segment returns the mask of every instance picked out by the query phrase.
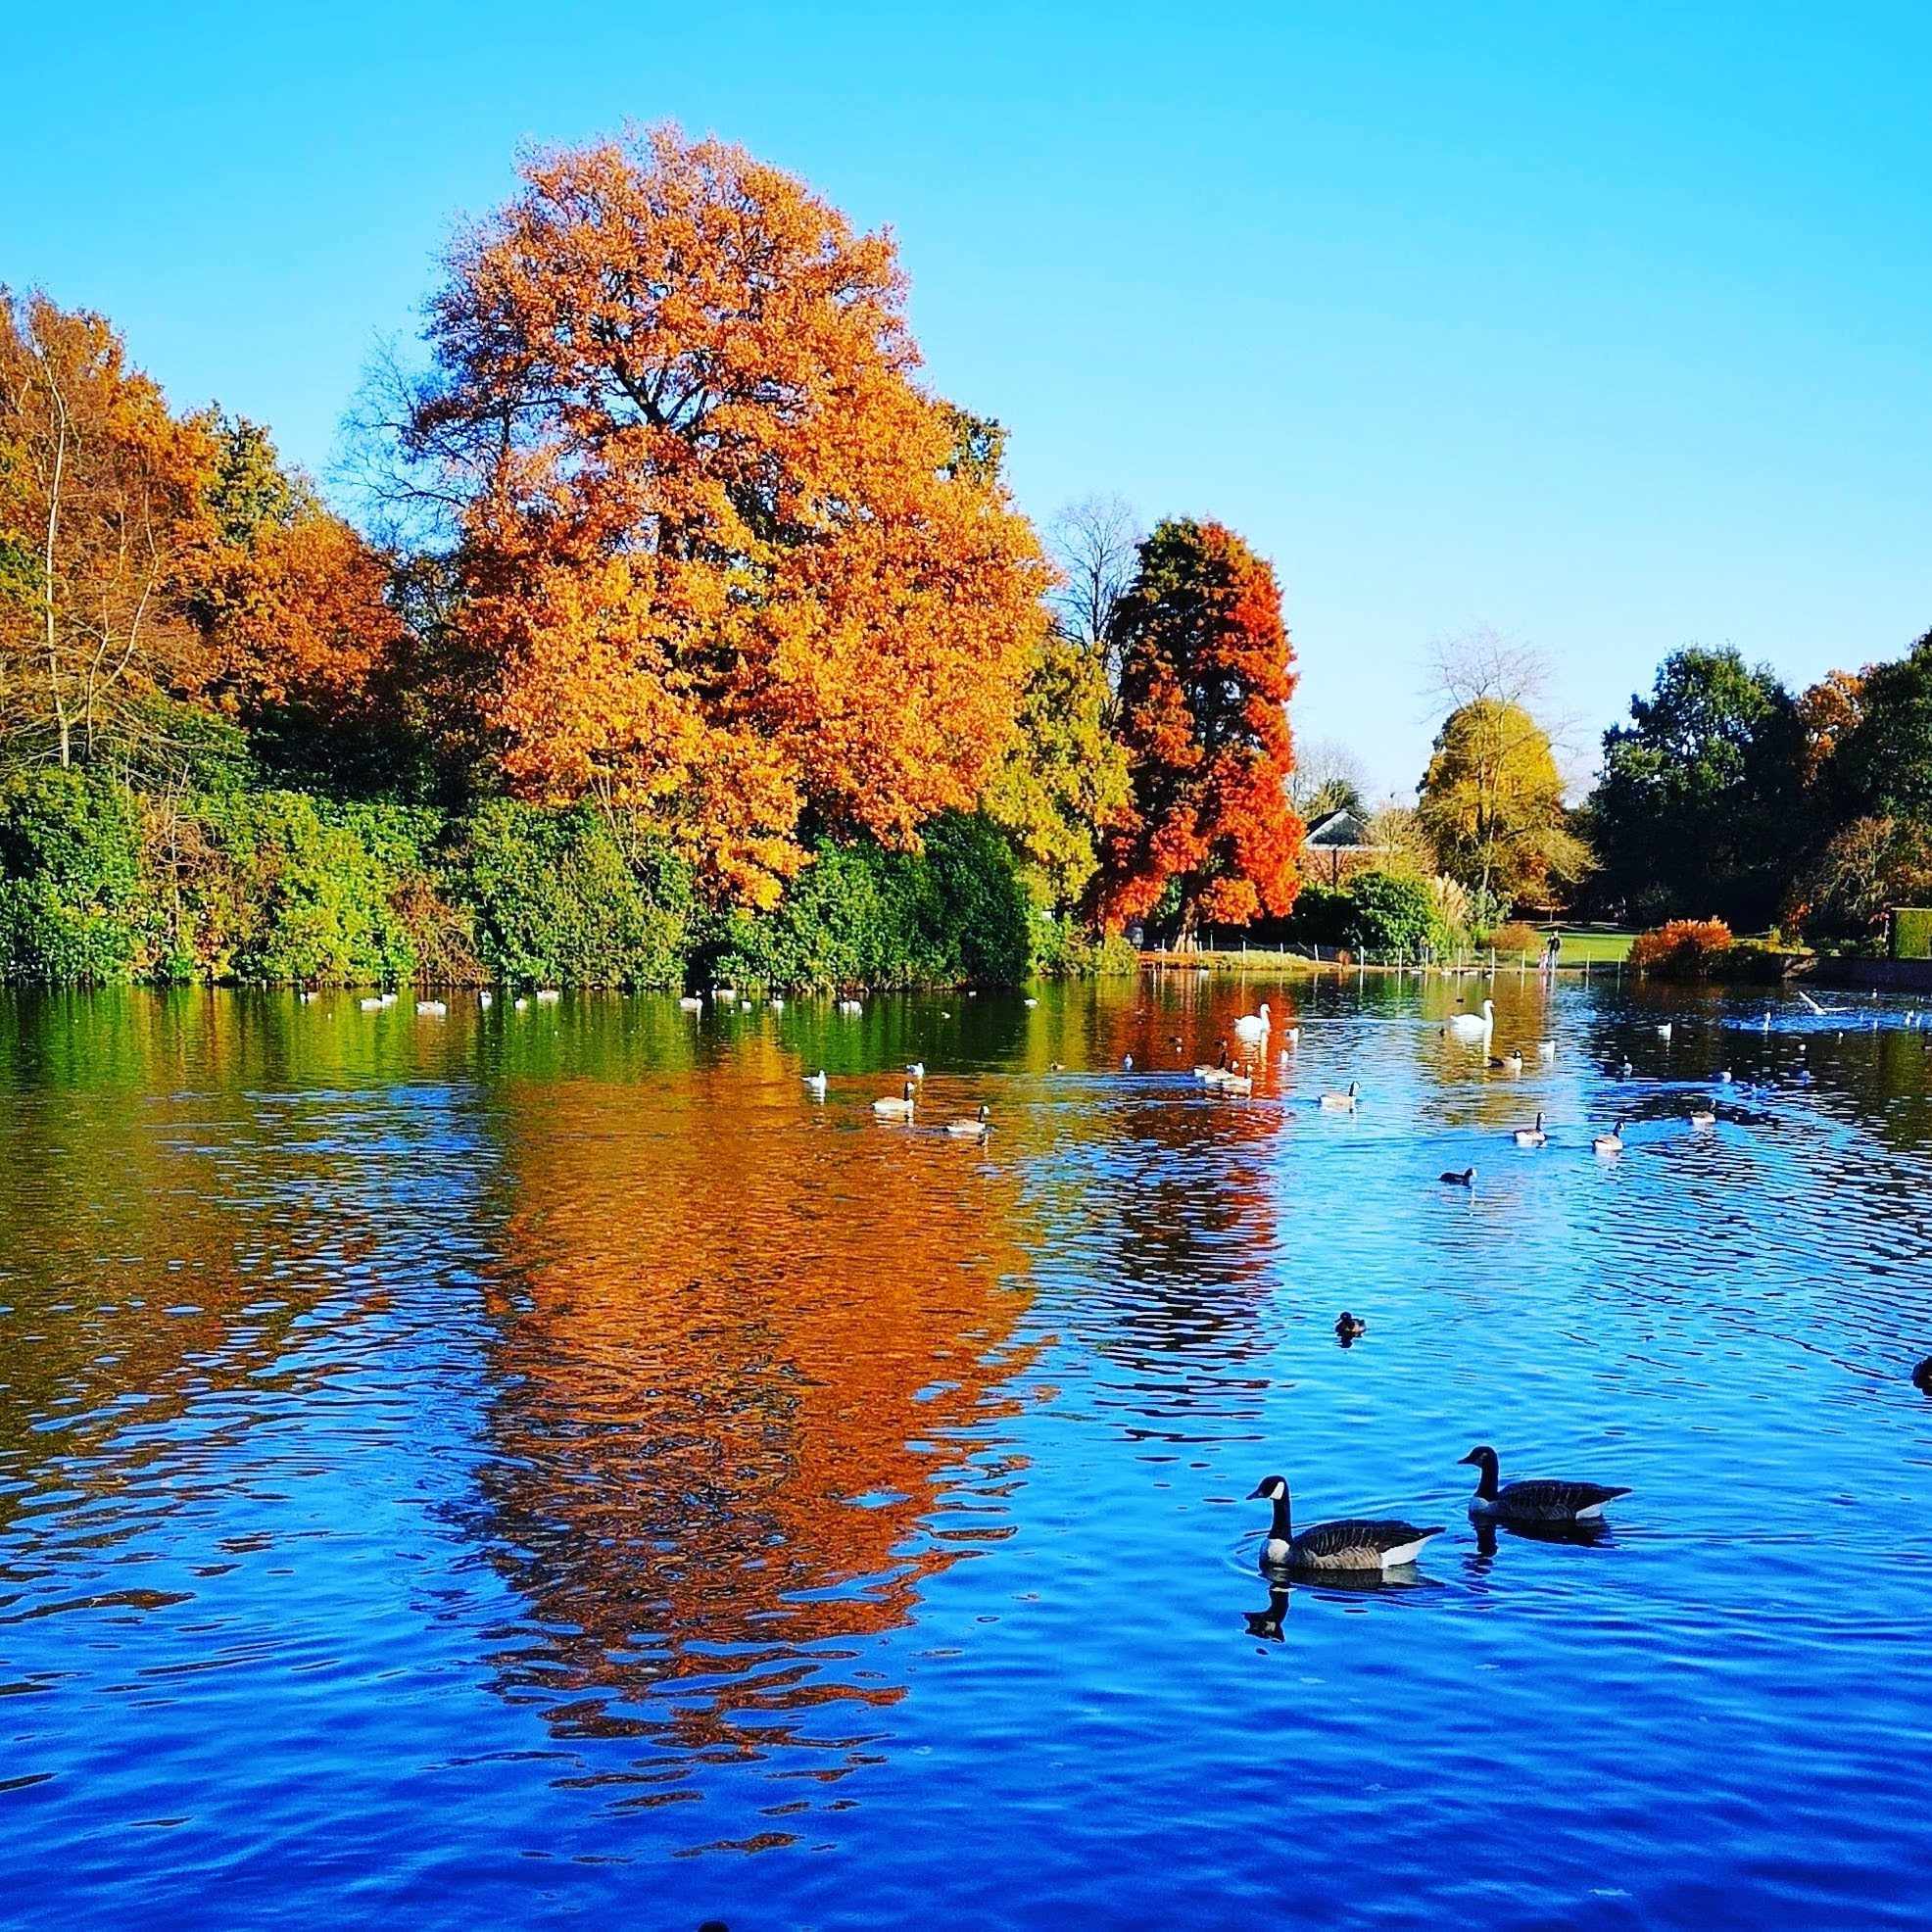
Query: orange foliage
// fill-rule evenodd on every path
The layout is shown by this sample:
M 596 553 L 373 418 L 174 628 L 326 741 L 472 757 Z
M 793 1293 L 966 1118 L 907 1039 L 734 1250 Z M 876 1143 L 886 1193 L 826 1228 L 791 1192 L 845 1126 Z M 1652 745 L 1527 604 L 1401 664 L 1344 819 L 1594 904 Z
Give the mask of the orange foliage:
M 1716 957 L 1730 950 L 1735 942 L 1730 929 L 1724 921 L 1679 919 L 1636 936 L 1628 958 L 1634 970 L 1655 972 L 1664 977 L 1700 978 L 1707 974 Z
M 1223 524 L 1169 520 L 1140 547 L 1140 573 L 1115 617 L 1122 656 L 1121 710 L 1134 780 L 1132 821 L 1109 841 L 1102 913 L 1112 928 L 1152 911 L 1173 881 L 1180 884 L 1183 932 L 1198 921 L 1245 925 L 1263 912 L 1286 914 L 1299 888 L 1295 862 L 1304 828 L 1284 796 L 1292 756 L 1285 705 L 1295 683 L 1278 585 L 1271 567 Z
M 459 509 L 471 688 L 507 779 L 524 796 L 560 801 L 589 795 L 658 810 L 722 895 L 767 904 L 802 862 L 801 814 L 907 846 L 936 810 L 972 805 L 1010 731 L 1016 686 L 1042 625 L 1046 565 L 990 463 L 961 456 L 959 415 L 912 385 L 917 353 L 903 321 L 904 284 L 887 235 L 861 235 L 795 179 L 714 140 L 688 145 L 669 128 L 532 160 L 519 194 L 459 243 L 431 317 L 437 373 L 416 395 L 405 442 Z

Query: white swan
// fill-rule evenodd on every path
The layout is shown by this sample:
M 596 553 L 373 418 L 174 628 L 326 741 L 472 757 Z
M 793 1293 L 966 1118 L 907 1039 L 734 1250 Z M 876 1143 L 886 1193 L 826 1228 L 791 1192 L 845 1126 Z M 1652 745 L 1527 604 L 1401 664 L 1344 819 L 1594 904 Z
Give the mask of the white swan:
M 1484 998 L 1480 1015 L 1465 1012 L 1454 1015 L 1449 1023 L 1449 1031 L 1456 1038 L 1473 1041 L 1486 1041 L 1492 1033 L 1494 1025 L 1493 1000 Z
M 680 998 L 679 1003 L 681 1010 L 688 1012 L 701 1012 L 703 1008 L 703 1002 L 701 998 L 695 996 L 688 995 Z
M 828 1077 L 826 1071 L 822 1069 L 815 1074 L 803 1076 L 803 1084 L 814 1096 L 823 1097 L 828 1090 Z
M 1257 1014 L 1240 1016 L 1234 1021 L 1233 1028 L 1236 1037 L 1247 1043 L 1259 1043 L 1265 1041 L 1271 1030 L 1271 1014 L 1269 1004 L 1264 1001 L 1260 1006 Z

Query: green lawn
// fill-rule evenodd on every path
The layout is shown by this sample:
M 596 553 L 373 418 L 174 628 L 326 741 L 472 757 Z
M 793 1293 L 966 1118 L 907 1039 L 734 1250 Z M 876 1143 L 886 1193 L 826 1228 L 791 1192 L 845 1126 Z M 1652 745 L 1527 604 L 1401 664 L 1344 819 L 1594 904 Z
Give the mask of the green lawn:
M 1561 963 L 1565 966 L 1618 962 L 1626 959 L 1635 936 L 1634 932 L 1606 927 L 1561 927 Z M 1548 929 L 1538 929 L 1546 934 Z

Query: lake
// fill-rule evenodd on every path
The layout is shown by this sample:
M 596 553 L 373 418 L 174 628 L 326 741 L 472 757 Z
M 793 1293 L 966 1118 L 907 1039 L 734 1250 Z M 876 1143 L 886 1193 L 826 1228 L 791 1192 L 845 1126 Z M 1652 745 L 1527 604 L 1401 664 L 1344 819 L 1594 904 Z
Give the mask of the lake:
M 356 996 L 138 991 L 0 998 L 0 1914 L 18 1925 L 321 1925 L 930 1926 L 1920 1926 L 1932 1856 L 1932 1404 L 1907 1378 L 1932 1342 L 1932 1038 L 1898 999 L 1820 1017 L 1784 994 L 1731 996 L 1500 977 L 1495 1049 L 1527 1049 L 1520 1078 L 1441 1032 L 1476 981 L 1250 982 L 1186 975 L 990 994 L 686 1013 L 663 997 L 363 1013 Z M 1378 1512 L 1444 1526 L 1403 1588 L 1272 1587 L 1255 1566 L 1269 1512 L 1249 1491 L 1279 1471 L 1303 1521 Z M 1477 1441 L 1516 1474 L 1630 1484 L 1592 1545 L 1477 1534 L 1465 1515 Z M 1207 1096 L 1186 1072 L 1261 997 L 1280 1027 L 1252 1098 Z M 913 1058 L 929 1070 L 912 1129 L 871 1117 Z M 986 1102 L 987 1145 L 929 1131 Z M 1523 1153 L 1508 1135 L 1542 1109 L 1551 1144 Z M 1626 1151 L 1599 1158 L 1589 1135 L 1621 1118 Z M 1344 1306 L 1370 1325 L 1347 1350 L 1332 1331 Z M 1316 1109 L 1356 1079 L 1358 1115 Z

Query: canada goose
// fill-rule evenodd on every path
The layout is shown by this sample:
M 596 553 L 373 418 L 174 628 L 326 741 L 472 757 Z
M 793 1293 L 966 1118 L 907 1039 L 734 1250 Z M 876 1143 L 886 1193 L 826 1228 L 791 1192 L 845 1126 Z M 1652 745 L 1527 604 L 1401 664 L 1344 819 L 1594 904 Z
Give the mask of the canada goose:
M 1334 1331 L 1340 1340 L 1347 1343 L 1359 1338 L 1366 1333 L 1368 1324 L 1344 1309 L 1334 1325 Z
M 1253 1086 L 1252 1073 L 1239 1073 L 1231 1071 L 1214 1084 L 1218 1091 L 1239 1096 L 1251 1094 Z
M 1469 1506 L 1472 1516 L 1541 1524 L 1596 1521 L 1607 1504 L 1631 1492 L 1630 1488 L 1558 1479 L 1518 1480 L 1498 1486 L 1498 1453 L 1487 1445 L 1477 1445 L 1460 1462 L 1479 1469 L 1478 1484 Z
M 948 1124 L 945 1131 L 948 1135 L 955 1137 L 985 1139 L 990 1133 L 990 1108 L 983 1103 L 975 1118 L 956 1120 Z
M 1359 1094 L 1359 1083 L 1352 1081 L 1346 1092 L 1324 1092 L 1320 1097 L 1319 1105 L 1322 1110 L 1353 1112 L 1357 1110 Z
M 1493 1000 L 1485 998 L 1479 1015 L 1469 1013 L 1460 1013 L 1453 1016 L 1448 1024 L 1450 1033 L 1457 1038 L 1473 1041 L 1486 1040 L 1492 1035 L 1494 1023 Z
M 1234 1034 L 1243 1041 L 1251 1044 L 1265 1041 L 1271 1030 L 1271 1014 L 1269 1004 L 1264 1001 L 1260 1006 L 1257 1014 L 1240 1016 L 1233 1023 Z
M 1211 1086 L 1219 1085 L 1232 1070 L 1229 1063 L 1227 1038 L 1223 1037 L 1218 1042 L 1217 1061 L 1211 1065 L 1196 1065 L 1193 1070 L 1194 1076 L 1204 1084 Z
M 914 1081 L 922 1081 L 925 1077 L 925 1069 L 923 1061 L 916 1061 L 911 1063 L 906 1063 L 904 1070 Z
M 1439 1178 L 1442 1184 L 1473 1188 L 1477 1169 L 1472 1166 L 1460 1172 L 1444 1171 Z
M 873 1111 L 879 1118 L 911 1120 L 915 1111 L 914 1083 L 908 1079 L 903 1086 L 902 1095 L 898 1098 L 883 1097 L 876 1099 L 873 1104 Z
M 1543 1126 L 1544 1116 L 1540 1109 L 1536 1115 L 1534 1127 L 1528 1128 L 1520 1128 L 1514 1131 L 1513 1137 L 1516 1145 L 1522 1148 L 1540 1148 L 1546 1144 L 1547 1138 Z
M 1932 1396 L 1932 1356 L 1928 1356 L 1916 1365 L 1911 1374 L 1911 1379 L 1914 1386 L 1924 1393 Z
M 1600 1155 L 1613 1155 L 1624 1150 L 1624 1142 L 1621 1136 L 1623 1122 L 1618 1122 L 1609 1133 L 1595 1136 L 1592 1143 L 1594 1152 Z
M 447 1002 L 434 999 L 425 999 L 416 1001 L 415 1010 L 419 1016 L 434 1017 L 445 1017 L 448 1012 Z
M 1545 1039 L 1539 1042 L 1538 1053 L 1539 1059 L 1545 1062 L 1552 1062 L 1556 1054 L 1556 1042 L 1552 1039 Z
M 701 1012 L 703 1008 L 703 1002 L 701 998 L 691 995 L 687 995 L 680 998 L 679 1003 L 681 1010 L 688 1012 Z
M 1707 1105 L 1693 1106 L 1688 1118 L 1691 1126 L 1698 1129 L 1706 1129 L 1715 1126 L 1717 1119 L 1716 1112 Z
M 1521 1075 L 1524 1067 L 1523 1057 L 1520 1050 L 1505 1056 L 1491 1056 L 1487 1063 L 1490 1070 L 1506 1071 L 1514 1075 Z
M 1295 1535 L 1292 1527 L 1289 1490 L 1282 1476 L 1265 1477 L 1248 1499 L 1267 1499 L 1273 1503 L 1273 1521 L 1259 1559 L 1262 1569 L 1280 1570 L 1379 1572 L 1411 1564 L 1428 1540 L 1442 1533 L 1441 1525 L 1422 1527 L 1397 1520 L 1347 1519 L 1318 1523 Z
M 828 1089 L 828 1075 L 822 1068 L 816 1074 L 804 1076 L 803 1083 L 813 1095 L 823 1097 Z

